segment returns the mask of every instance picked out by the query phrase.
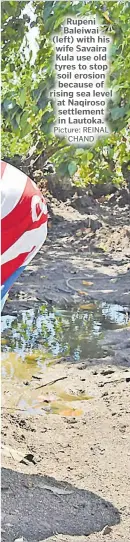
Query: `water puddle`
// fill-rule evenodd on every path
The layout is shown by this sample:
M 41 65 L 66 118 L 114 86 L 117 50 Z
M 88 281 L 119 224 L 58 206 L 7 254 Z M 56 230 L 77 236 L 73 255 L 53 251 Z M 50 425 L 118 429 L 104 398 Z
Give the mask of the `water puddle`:
M 62 309 L 51 307 L 45 304 L 38 308 L 24 311 L 16 316 L 2 316 L 1 330 L 2 334 L 1 344 L 2 352 L 2 377 L 4 381 L 10 383 L 9 391 L 6 395 L 8 402 L 8 410 L 18 410 L 30 414 L 42 414 L 51 412 L 65 416 L 77 416 L 81 414 L 81 409 L 76 407 L 77 401 L 88 400 L 89 397 L 71 394 L 66 393 L 65 389 L 57 387 L 56 385 L 46 387 L 41 390 L 39 388 L 41 380 L 44 374 L 47 380 L 51 367 L 64 360 L 69 363 L 80 363 L 81 360 L 104 357 L 109 353 L 107 349 L 103 349 L 101 341 L 107 330 L 114 330 L 129 325 L 127 310 L 117 305 L 97 303 L 87 303 L 79 307 L 74 307 L 70 309 Z

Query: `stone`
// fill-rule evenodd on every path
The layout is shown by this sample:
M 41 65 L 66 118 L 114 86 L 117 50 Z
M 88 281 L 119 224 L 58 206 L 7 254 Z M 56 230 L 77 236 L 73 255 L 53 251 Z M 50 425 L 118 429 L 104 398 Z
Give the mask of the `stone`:
M 105 535 L 110 534 L 111 530 L 112 530 L 110 526 L 106 525 L 103 529 L 102 531 L 102 535 Z
M 91 215 L 89 218 L 89 226 L 93 232 L 97 232 L 95 231 L 99 229 L 102 227 L 102 222 L 97 219 L 99 218 L 95 215 Z

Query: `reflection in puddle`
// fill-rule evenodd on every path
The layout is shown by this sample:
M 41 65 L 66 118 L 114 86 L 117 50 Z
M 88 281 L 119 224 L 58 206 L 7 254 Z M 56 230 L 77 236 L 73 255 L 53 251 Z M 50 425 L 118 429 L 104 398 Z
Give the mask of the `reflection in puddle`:
M 47 414 L 51 413 L 55 414 L 59 414 L 64 417 L 65 416 L 71 416 L 76 417 L 81 415 L 83 411 L 81 408 L 76 408 L 75 404 L 78 400 L 81 404 L 81 401 L 86 401 L 92 399 L 91 397 L 84 395 L 86 394 L 80 395 L 68 394 L 63 391 L 63 393 L 59 390 L 54 388 L 53 393 L 52 392 L 52 388 L 50 389 L 48 385 L 48 390 L 42 394 L 38 394 L 38 390 L 31 390 L 31 394 L 24 394 L 24 398 L 20 398 L 18 402 L 18 408 L 23 410 L 27 413 L 33 415 L 40 414 L 42 415 L 46 413 Z M 71 407 L 70 403 L 74 403 Z
M 20 313 L 17 317 L 13 316 L 2 316 L 2 351 L 12 351 L 16 352 L 29 363 L 34 362 L 38 359 L 43 363 L 47 357 L 62 355 L 70 356 L 72 362 L 91 357 L 95 357 L 99 358 L 103 353 L 100 343 L 100 338 L 104 335 L 105 331 L 118 328 L 120 326 L 126 325 L 127 321 L 127 317 L 123 308 L 117 305 L 109 305 L 105 303 L 85 304 L 83 309 L 79 307 L 70 309 L 57 309 L 43 305 L 38 309 L 33 309 Z
M 42 414 L 51 412 L 65 416 L 77 416 L 81 414 L 81 410 L 69 405 L 74 402 L 90 399 L 85 396 L 75 396 L 64 391 L 55 389 L 55 386 L 44 389 L 44 393 L 39 393 L 38 389 L 34 388 L 31 384 L 34 378 L 40 379 L 40 373 L 46 372 L 53 365 L 63 358 L 68 362 L 75 363 L 85 359 L 105 357 L 109 352 L 103 349 L 100 341 L 104 336 L 106 331 L 120 328 L 129 324 L 127 315 L 122 307 L 115 305 L 109 305 L 105 303 L 87 303 L 82 307 L 76 307 L 69 309 L 50 308 L 46 305 L 42 305 L 39 309 L 24 311 L 17 316 L 2 316 L 2 339 L 1 343 L 2 351 L 2 375 L 3 379 L 13 381 L 13 385 L 15 389 L 9 400 L 9 407 L 13 409 L 17 408 L 24 411 L 29 414 Z
M 16 410 L 21 411 L 25 414 L 34 415 L 41 415 L 50 413 L 59 414 L 62 416 L 80 416 L 82 412 L 81 408 L 76 408 L 77 402 L 87 401 L 93 398 L 88 396 L 83 392 L 76 395 L 75 393 L 67 393 L 61 386 L 61 381 L 59 385 L 59 381 L 64 380 L 66 377 L 57 378 L 51 381 L 48 376 L 49 383 L 45 384 L 44 381 L 44 375 L 37 369 L 37 375 L 33 375 L 34 367 L 30 365 L 28 366 L 26 362 L 23 363 L 21 358 L 15 353 L 8 353 L 3 361 L 3 377 L 5 381 L 9 380 L 9 384 L 6 388 L 6 392 L 4 395 L 5 405 L 2 406 L 8 411 L 14 411 Z M 23 380 L 23 365 L 24 367 L 24 376 L 26 375 L 27 380 Z M 6 375 L 5 372 L 5 366 L 6 368 Z M 43 382 L 43 385 L 40 383 Z

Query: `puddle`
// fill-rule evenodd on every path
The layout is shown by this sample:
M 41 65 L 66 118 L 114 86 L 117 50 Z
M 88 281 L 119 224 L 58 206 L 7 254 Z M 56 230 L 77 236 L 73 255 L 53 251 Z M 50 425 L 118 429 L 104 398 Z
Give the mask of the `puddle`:
M 60 415 L 64 417 L 76 417 L 81 415 L 83 411 L 82 406 L 82 402 L 93 398 L 88 396 L 84 393 L 77 394 L 68 393 L 63 390 L 57 385 L 51 385 L 49 384 L 43 389 L 36 385 L 35 387 L 31 380 L 30 385 L 24 387 L 24 383 L 20 383 L 17 381 L 12 382 L 11 380 L 5 400 L 5 404 L 3 406 L 7 412 L 11 412 L 15 411 L 22 412 L 22 415 L 29 415 L 33 416 L 40 415 L 46 415 L 50 413 Z
M 128 317 L 123 307 L 116 305 L 110 305 L 106 303 L 87 303 L 80 307 L 69 309 L 61 309 L 51 308 L 46 305 L 42 305 L 39 309 L 32 309 L 19 313 L 17 317 L 13 316 L 2 316 L 1 328 L 2 336 L 2 352 L 16 352 L 24 360 L 28 363 L 32 364 L 36 362 L 41 366 L 47 359 L 54 358 L 58 356 L 67 356 L 71 358 L 71 362 L 76 362 L 84 359 L 96 357 L 98 358 L 107 353 L 101 347 L 100 340 L 104 335 L 107 330 L 114 330 L 128 323 Z
M 68 309 L 51 308 L 44 304 L 39 309 L 24 311 L 17 316 L 2 316 L 1 328 L 2 336 L 1 342 L 2 356 L 2 376 L 5 381 L 10 381 L 10 386 L 13 385 L 14 394 L 11 392 L 8 398 L 9 409 L 16 409 L 24 411 L 29 414 L 42 414 L 51 412 L 65 416 L 77 416 L 81 414 L 81 409 L 76 408 L 76 401 L 88 400 L 88 397 L 75 396 L 67 393 L 63 390 L 57 390 L 55 386 L 43 388 L 42 393 L 37 388 L 40 383 L 40 374 L 45 371 L 46 377 L 50 367 L 65 357 L 66 362 L 76 363 L 86 359 L 105 357 L 110 351 L 102 348 L 101 341 L 107 330 L 114 330 L 129 324 L 127 312 L 124 308 L 117 305 L 111 305 L 104 303 L 87 303 L 79 307 Z M 31 383 L 35 381 L 36 387 L 31 389 Z M 55 394 L 52 396 L 52 389 Z

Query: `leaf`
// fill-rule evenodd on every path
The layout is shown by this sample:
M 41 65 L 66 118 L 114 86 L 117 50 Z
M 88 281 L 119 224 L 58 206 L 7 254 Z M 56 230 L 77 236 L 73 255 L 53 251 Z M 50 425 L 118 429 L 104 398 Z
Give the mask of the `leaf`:
M 24 112 L 21 117 L 21 121 L 20 122 L 21 128 L 26 128 L 27 124 L 27 121 L 29 116 L 28 112 Z M 30 127 L 29 128 L 30 130 Z
M 48 99 L 46 95 L 46 94 L 45 90 L 40 96 L 40 97 L 37 102 L 37 105 L 39 109 L 44 110 L 46 107 L 48 103 Z
M 76 232 L 76 236 L 79 237 L 82 235 L 82 230 L 80 230 Z
M 126 113 L 126 109 L 125 107 L 121 107 L 117 106 L 118 107 L 113 108 L 111 112 L 112 119 L 115 120 L 116 120 L 120 118 L 124 117 L 124 116 Z
M 76 173 L 77 167 L 77 163 L 74 161 L 73 161 L 69 163 L 68 168 L 69 173 L 71 176 L 74 175 L 75 171 Z
M 1 345 L 3 345 L 7 344 L 7 340 L 6 339 L 2 337 L 1 340 Z
M 55 401 L 55 402 L 51 404 L 51 411 L 53 414 L 60 415 L 66 417 L 71 417 L 80 416 L 82 414 L 82 410 L 79 410 L 69 407 L 65 404 L 63 404 L 59 401 Z
M 88 303 L 90 304 L 86 304 L 85 307 L 87 310 L 91 310 L 95 309 L 96 311 L 96 305 L 93 303 Z M 81 307 L 80 306 L 80 308 L 81 308 Z
M 83 310 L 87 310 L 88 309 L 88 305 L 86 304 L 82 305 L 79 307 L 79 308 Z
M 87 155 L 87 159 L 90 160 L 93 158 L 93 153 L 92 152 L 88 152 Z
M 16 119 L 18 126 L 20 122 L 21 113 L 19 113 L 16 115 Z
M 41 359 L 45 361 L 46 359 L 46 358 L 50 357 L 48 353 L 46 352 L 41 351 L 43 350 L 34 350 L 34 351 L 29 353 L 29 352 L 25 355 L 24 362 L 31 363 L 29 364 L 37 363 L 38 360 Z M 33 326 L 32 330 L 35 330 L 35 327 Z
M 83 280 L 82 283 L 84 285 L 89 286 L 93 285 L 93 282 L 91 282 Z
M 26 96 L 26 90 L 24 87 L 21 91 L 20 96 L 20 104 L 22 108 L 24 107 Z
M 73 493 L 73 491 L 72 490 L 68 490 L 54 486 L 48 485 L 43 485 L 45 484 L 39 486 L 43 488 L 42 489 L 49 491 L 50 491 L 56 495 L 69 495 Z
M 45 23 L 47 21 L 49 16 L 51 15 L 53 6 L 54 5 L 54 1 L 47 1 L 49 0 L 45 1 L 44 5 L 43 14 L 43 19 Z
M 15 107 L 15 102 L 14 101 L 7 98 L 7 99 L 4 100 L 2 106 L 3 104 L 3 106 L 5 110 L 5 111 L 9 112 L 7 111 L 13 110 L 14 105 Z
M 11 119 L 11 123 L 13 127 L 14 131 L 18 129 L 18 124 L 15 117 Z
M 61 410 L 61 415 L 65 416 L 66 417 L 76 417 L 81 416 L 83 411 L 82 410 L 74 409 L 72 410 L 68 408 L 64 408 L 66 409 Z
M 58 18 L 56 22 L 55 20 L 54 29 L 55 30 L 61 29 L 60 28 L 61 26 L 64 22 L 64 16 L 62 15 L 59 17 Z
M 103 13 L 103 15 L 106 21 L 110 24 L 112 24 L 112 22 L 109 17 L 109 13 L 107 11 Z

